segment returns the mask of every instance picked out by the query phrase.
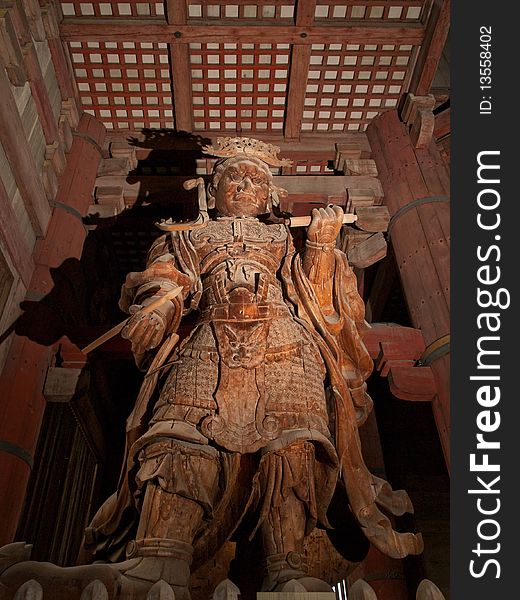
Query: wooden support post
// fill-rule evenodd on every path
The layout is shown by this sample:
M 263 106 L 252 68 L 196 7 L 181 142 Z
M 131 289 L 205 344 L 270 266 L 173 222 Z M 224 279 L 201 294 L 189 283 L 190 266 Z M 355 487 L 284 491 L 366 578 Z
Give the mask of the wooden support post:
M 38 344 L 25 337 L 15 336 L 12 343 L 6 365 L 0 379 L 0 391 L 2 399 L 0 406 L 0 489 L 10 491 L 0 495 L 0 507 L 3 525 L 0 529 L 0 544 L 4 545 L 13 541 L 19 518 L 23 506 L 25 491 L 32 467 L 34 454 L 45 403 L 42 392 L 46 372 L 51 360 L 52 353 L 51 349 Z
M 389 111 L 376 118 L 368 128 L 367 133 L 384 191 L 385 203 L 391 213 L 389 232 L 412 323 L 422 331 L 427 346 L 449 333 L 449 257 L 450 235 L 449 210 L 449 175 L 433 139 L 427 148 L 414 148 L 408 129 L 399 119 L 396 111 Z M 446 461 L 449 466 L 450 403 L 449 398 L 449 358 L 445 354 L 430 365 L 436 380 L 438 395 L 432 403 L 435 418 Z
M 55 208 L 46 238 L 38 242 L 35 254 L 37 264 L 53 267 L 59 266 L 65 257 L 73 256 L 79 259 L 81 254 L 86 232 L 81 219 L 86 215 L 92 202 L 97 170 L 101 157 L 98 149 L 103 143 L 105 132 L 103 125 L 86 112 L 81 117 L 72 147 L 67 157 L 67 167 L 61 177 L 55 203 Z
M 9 494 L 0 495 L 0 512 L 3 526 L 0 530 L 0 546 L 12 542 L 21 512 L 45 405 L 43 393 L 45 377 L 52 360 L 53 348 L 41 345 L 24 336 L 15 335 L 0 380 L 0 484 L 0 489 L 9 490 Z M 103 142 L 105 132 L 103 126 L 88 114 L 83 114 L 78 127 L 81 136 L 76 136 L 68 156 L 67 167 L 60 177 L 56 202 L 58 206 L 53 212 L 46 239 L 38 241 L 34 256 L 35 267 L 28 292 L 40 297 L 50 292 L 53 285 L 49 268 L 58 266 L 69 257 L 80 258 L 86 233 L 81 220 L 91 202 L 92 192 L 100 156 L 97 149 Z M 25 138 L 15 140 L 20 144 Z
M 427 148 L 431 140 L 434 131 L 435 119 L 433 112 L 435 105 L 435 99 L 433 95 L 423 96 L 416 96 L 410 93 L 406 95 L 400 115 L 401 120 L 409 126 L 411 139 L 415 148 Z

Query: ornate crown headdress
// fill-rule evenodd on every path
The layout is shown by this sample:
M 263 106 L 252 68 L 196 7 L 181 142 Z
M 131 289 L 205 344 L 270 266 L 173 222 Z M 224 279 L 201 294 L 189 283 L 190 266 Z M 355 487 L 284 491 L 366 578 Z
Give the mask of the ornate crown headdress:
M 202 148 L 203 152 L 220 158 L 230 158 L 242 155 L 250 156 L 258 158 L 271 166 L 290 166 L 293 162 L 289 159 L 281 159 L 276 156 L 280 151 L 279 147 L 252 138 L 242 137 L 219 137 L 216 141 L 218 147 L 210 146 L 205 146 Z

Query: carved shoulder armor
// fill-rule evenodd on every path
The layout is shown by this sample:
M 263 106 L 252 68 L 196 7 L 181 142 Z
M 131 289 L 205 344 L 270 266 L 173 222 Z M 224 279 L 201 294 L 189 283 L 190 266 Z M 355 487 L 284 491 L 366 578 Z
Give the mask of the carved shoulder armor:
M 278 244 L 287 242 L 287 232 L 284 224 L 267 224 L 251 219 L 218 219 L 220 220 L 209 221 L 206 227 L 192 231 L 190 236 L 193 244 L 197 249 L 207 244 L 214 246 L 229 244 L 235 242 L 253 243 L 259 245 L 263 245 L 273 243 Z

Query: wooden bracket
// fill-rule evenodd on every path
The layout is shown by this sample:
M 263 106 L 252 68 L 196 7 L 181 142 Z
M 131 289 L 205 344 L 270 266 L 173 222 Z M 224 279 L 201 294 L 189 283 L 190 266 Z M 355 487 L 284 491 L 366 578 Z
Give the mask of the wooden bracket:
M 374 360 L 376 369 L 382 377 L 387 377 L 391 393 L 397 398 L 410 401 L 432 401 L 437 393 L 436 384 L 433 373 L 429 366 L 417 366 L 420 358 L 423 354 L 425 349 L 425 344 L 422 333 L 419 329 L 379 323 L 372 325 L 371 329 L 365 333 L 363 340 L 371 356 Z
M 24 66 L 23 54 L 13 25 L 9 10 L 1 7 L 0 12 L 0 61 L 4 64 L 9 80 L 12 85 L 19 87 L 25 85 L 27 78 Z
M 433 95 L 419 96 L 409 93 L 405 98 L 403 106 L 400 113 L 401 120 L 409 126 L 411 140 L 414 148 L 424 148 L 428 146 L 432 137 L 435 125 L 435 117 L 432 110 L 435 106 L 435 99 Z

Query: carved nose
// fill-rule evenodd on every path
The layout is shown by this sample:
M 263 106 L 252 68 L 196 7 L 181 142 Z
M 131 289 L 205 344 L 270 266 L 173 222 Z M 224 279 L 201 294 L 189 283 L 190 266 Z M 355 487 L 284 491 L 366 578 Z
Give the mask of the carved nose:
M 252 188 L 252 183 L 249 177 L 245 177 L 240 183 L 238 186 L 238 191 L 243 191 L 247 189 L 248 188 Z

